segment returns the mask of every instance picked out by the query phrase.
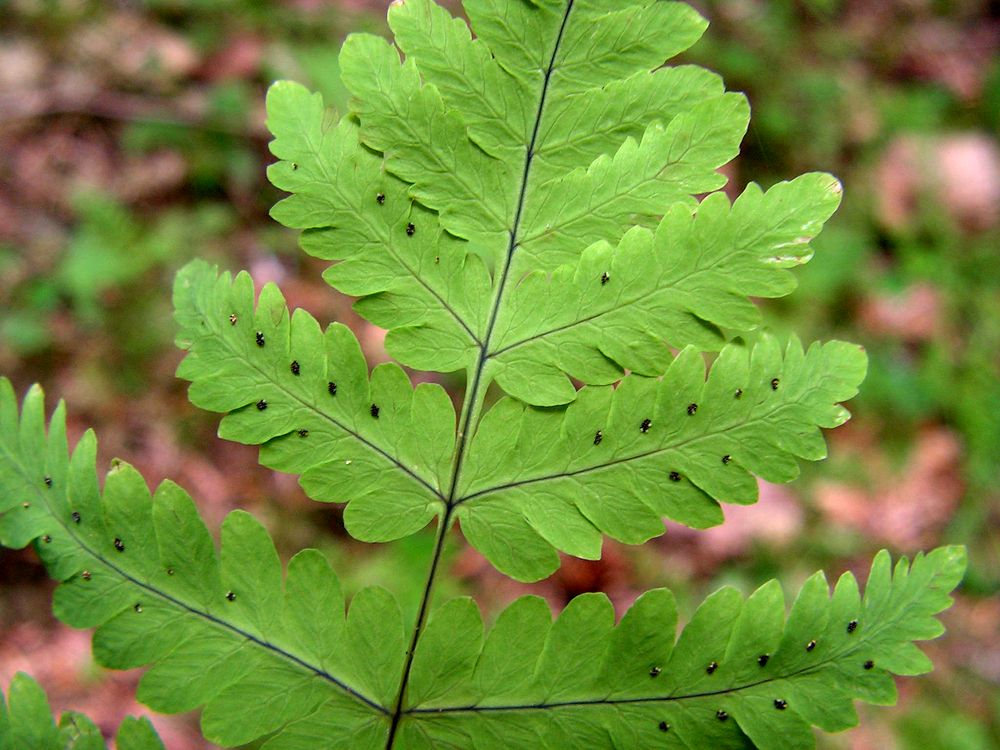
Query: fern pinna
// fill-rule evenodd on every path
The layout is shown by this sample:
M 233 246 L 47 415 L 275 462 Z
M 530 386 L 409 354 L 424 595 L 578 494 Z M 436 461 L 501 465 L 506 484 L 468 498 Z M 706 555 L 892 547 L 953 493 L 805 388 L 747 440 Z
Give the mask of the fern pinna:
M 348 37 L 339 59 L 352 104 L 340 119 L 300 85 L 278 82 L 267 95 L 276 186 L 291 194 L 272 210 L 277 221 L 300 230 L 305 252 L 336 262 L 323 274 L 368 320 L 387 329 L 386 347 L 399 363 L 421 370 L 467 374 L 460 410 L 438 384 L 413 385 L 396 363 L 369 369 L 352 331 L 336 322 L 325 329 L 304 310 L 289 311 L 275 284 L 256 292 L 252 279 L 193 262 L 179 273 L 174 294 L 184 377 L 194 404 L 223 414 L 220 436 L 259 447 L 262 464 L 297 475 L 305 492 L 317 501 L 345 503 L 345 527 L 359 541 L 392 542 L 436 523 L 437 539 L 412 629 L 391 593 L 371 586 L 346 603 L 337 578 L 320 552 L 305 549 L 283 567 L 265 529 L 239 510 L 224 521 L 218 550 L 187 494 L 168 481 L 151 496 L 138 472 L 119 461 L 99 487 L 92 432 L 69 451 L 61 404 L 46 429 L 42 393 L 30 390 L 19 411 L 9 383 L 0 389 L 0 541 L 12 547 L 33 543 L 56 579 L 55 614 L 76 627 L 93 628 L 98 661 L 116 669 L 148 665 L 137 697 L 156 711 L 175 712 L 201 708 L 205 737 L 225 747 L 261 740 L 266 750 L 456 748 L 813 747 L 813 726 L 833 732 L 856 724 L 853 699 L 890 704 L 896 695 L 892 676 L 925 673 L 931 664 L 912 642 L 941 634 L 937 619 L 964 570 L 964 551 L 949 547 L 891 565 L 887 552 L 877 555 L 863 594 L 849 573 L 831 590 L 821 573 L 806 581 L 786 617 L 782 590 L 773 580 L 746 598 L 727 587 L 705 601 L 675 639 L 678 617 L 669 590 L 648 591 L 618 621 L 604 594 L 580 595 L 554 619 L 541 598 L 519 598 L 487 629 L 473 600 L 432 601 L 446 535 L 454 527 L 501 572 L 521 581 L 539 581 L 559 567 L 559 553 L 597 559 L 604 535 L 634 545 L 663 533 L 663 517 L 700 529 L 723 522 L 721 503 L 755 503 L 758 480 L 794 480 L 799 462 L 825 456 L 821 429 L 841 425 L 867 366 L 862 349 L 843 342 L 783 345 L 758 330 L 762 315 L 748 297 L 779 297 L 795 287 L 789 268 L 810 260 L 810 242 L 839 204 L 841 185 L 827 174 L 808 174 L 765 191 L 752 184 L 731 203 L 717 169 L 735 156 L 748 122 L 747 101 L 701 67 L 663 65 L 699 38 L 706 23 L 686 5 L 656 0 L 464 0 L 471 27 L 428 0 L 401 0 L 388 10 L 396 45 L 366 34 Z

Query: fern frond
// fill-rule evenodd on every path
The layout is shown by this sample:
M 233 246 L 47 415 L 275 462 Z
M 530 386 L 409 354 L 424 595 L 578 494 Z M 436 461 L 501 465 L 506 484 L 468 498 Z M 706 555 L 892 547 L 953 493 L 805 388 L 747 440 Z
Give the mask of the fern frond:
M 105 740 L 99 728 L 86 716 L 76 712 L 65 712 L 56 726 L 47 697 L 39 684 L 26 674 L 18 673 L 10 683 L 7 701 L 0 690 L 0 750 L 106 750 Z M 164 746 L 147 718 L 126 717 L 119 729 L 115 746 L 119 750 L 163 750 Z
M 639 543 L 663 533 L 662 516 L 699 529 L 722 522 L 720 502 L 750 504 L 758 499 L 755 475 L 772 482 L 789 482 L 799 474 L 796 458 L 816 461 L 827 454 L 820 427 L 833 428 L 850 418 L 840 403 L 854 396 L 866 370 L 866 357 L 860 347 L 837 341 L 812 345 L 806 353 L 794 338 L 783 353 L 774 339 L 766 336 L 751 350 L 733 343 L 718 355 L 706 382 L 703 357 L 690 346 L 680 353 L 660 380 L 635 376 L 625 377 L 619 387 L 586 387 L 567 409 L 537 409 L 510 398 L 502 399 L 485 415 L 472 442 L 459 487 L 456 513 L 466 538 L 500 570 L 520 580 L 535 580 L 550 574 L 558 565 L 557 549 L 592 560 L 600 556 L 602 532 L 627 543 Z
M 126 463 L 115 463 L 100 491 L 95 471 L 96 439 L 89 431 L 68 457 L 63 405 L 56 409 L 46 436 L 43 395 L 37 386 L 26 395 L 20 418 L 10 382 L 0 379 L 0 544 L 18 548 L 32 541 L 52 576 L 62 582 L 55 592 L 54 613 L 73 627 L 96 628 L 93 649 L 98 663 L 121 670 L 152 664 L 139 683 L 138 698 L 155 710 L 172 713 L 204 706 L 201 726 L 206 737 L 225 746 L 239 745 L 276 731 L 291 722 L 318 714 L 350 737 L 354 732 L 384 737 L 404 658 L 402 615 L 393 597 L 381 588 L 366 588 L 355 596 L 347 617 L 338 579 L 320 553 L 308 549 L 290 560 L 284 582 L 278 555 L 265 529 L 247 513 L 234 510 L 223 523 L 219 553 L 187 493 L 165 481 L 151 498 L 142 477 Z
M 557 269 L 553 274 L 533 273 L 519 283 L 498 315 L 490 356 L 498 383 L 508 393 L 535 405 L 554 405 L 572 400 L 577 392 L 562 372 L 589 384 L 608 384 L 622 377 L 623 369 L 653 377 L 664 372 L 671 360 L 667 344 L 678 349 L 692 344 L 702 350 L 719 350 L 730 336 L 758 328 L 762 314 L 747 297 L 780 297 L 794 290 L 796 280 L 786 268 L 810 260 L 809 243 L 840 203 L 840 183 L 827 174 L 810 174 L 774 186 L 765 193 L 752 183 L 731 207 L 723 193 L 712 194 L 701 203 L 693 217 L 684 205 L 671 209 L 654 233 L 639 227 L 628 232 L 616 248 L 601 242 L 586 249 L 577 262 Z
M 703 603 L 675 641 L 677 618 L 673 596 L 664 588 L 643 594 L 615 627 L 614 607 L 602 593 L 578 596 L 553 623 L 547 603 L 536 597 L 524 597 L 506 608 L 486 638 L 475 607 L 466 601 L 449 602 L 434 613 L 414 660 L 409 706 L 401 723 L 400 742 L 407 748 L 473 748 L 480 750 L 508 747 L 611 748 L 657 747 L 782 750 L 815 747 L 812 726 L 836 733 L 858 723 L 852 700 L 891 705 L 897 696 L 892 674 L 911 675 L 931 670 L 928 659 L 911 641 L 936 638 L 944 629 L 934 615 L 951 606 L 949 594 L 960 581 L 966 565 L 963 548 L 945 547 L 892 565 L 884 550 L 875 559 L 862 600 L 854 575 L 845 572 L 831 594 L 822 572 L 807 580 L 786 619 L 781 586 L 771 580 L 746 599 L 733 588 L 722 588 Z M 450 658 L 442 660 L 440 646 L 447 641 Z
M 229 412 L 220 425 L 219 436 L 248 444 L 261 444 L 261 463 L 278 470 L 301 474 L 302 486 L 314 500 L 349 503 L 344 522 L 354 537 L 367 541 L 386 541 L 406 536 L 424 527 L 443 506 L 454 446 L 455 414 L 451 401 L 440 385 L 422 384 L 414 389 L 404 371 L 393 363 L 375 367 L 369 382 L 366 363 L 353 333 L 343 325 L 333 323 L 324 333 L 314 318 L 301 309 L 290 315 L 280 292 L 274 284 L 264 285 L 255 310 L 253 281 L 245 272 L 231 278 L 198 260 L 178 272 L 174 301 L 179 330 L 178 344 L 189 351 L 177 374 L 193 382 L 188 393 L 193 403 L 210 411 Z
M 360 146 L 356 124 L 348 117 L 333 125 L 324 110 L 321 98 L 295 83 L 281 82 L 271 87 L 267 96 L 268 126 L 275 137 L 270 148 L 281 161 L 268 167 L 268 177 L 276 186 L 293 194 L 272 208 L 272 216 L 284 225 L 305 230 L 301 246 L 313 256 L 342 261 L 326 271 L 325 278 L 342 292 L 364 298 L 356 306 L 359 312 L 377 325 L 391 329 L 385 345 L 401 360 L 417 368 L 441 371 L 462 370 L 475 355 L 486 325 L 490 280 L 482 261 L 465 251 L 467 244 L 442 231 L 436 214 L 414 203 L 407 194 L 408 185 L 385 171 L 384 158 Z

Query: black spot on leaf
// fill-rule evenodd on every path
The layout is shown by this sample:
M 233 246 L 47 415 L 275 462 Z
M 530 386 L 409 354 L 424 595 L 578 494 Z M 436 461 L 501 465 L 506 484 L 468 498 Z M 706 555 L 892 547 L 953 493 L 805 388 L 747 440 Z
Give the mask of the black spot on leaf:
M 722 457 L 722 463 L 725 465 L 729 465 L 727 464 L 731 463 L 732 459 L 731 455 L 727 454 L 723 456 Z
M 85 581 L 90 581 L 92 577 L 92 575 L 90 571 L 85 569 L 81 573 L 81 578 Z
M 668 476 L 671 481 L 676 482 L 681 481 L 681 475 L 675 471 L 671 471 Z
M 50 476 L 45 476 L 44 479 L 44 484 L 45 484 L 47 488 L 51 488 L 53 483 L 52 484 L 52 480 Z
M 291 168 L 293 171 L 297 171 L 298 167 L 298 164 L 294 162 L 291 162 Z
M 296 432 L 300 438 L 304 438 L 308 437 L 309 433 L 309 429 L 300 429 Z
M 119 552 L 124 552 L 125 546 L 123 542 L 120 538 L 116 537 L 113 542 L 113 547 Z
M 328 382 L 328 391 L 331 396 L 336 396 L 337 392 L 337 387 L 336 383 L 331 381 L 332 382 Z
M 408 223 L 406 227 L 406 233 L 407 235 L 412 237 L 415 233 L 415 225 L 412 223 Z
M 661 721 L 658 725 L 659 730 L 662 732 L 670 732 L 670 725 L 665 721 Z
M 52 539 L 53 538 L 49 535 L 45 535 L 42 537 L 42 541 L 47 544 L 51 543 Z
M 610 279 L 610 277 L 609 273 L 605 271 L 601 274 L 600 281 L 602 285 L 606 285 Z
M 134 606 L 134 611 L 137 613 L 142 613 L 143 609 L 141 603 L 136 603 Z
M 265 339 L 264 335 L 262 331 L 256 331 L 256 342 L 259 347 L 265 347 Z
M 858 626 L 858 620 L 851 620 L 847 626 L 847 634 L 853 634 L 856 630 Z
M 238 323 L 238 318 L 236 313 L 231 313 L 229 316 L 229 321 L 232 326 L 234 326 Z
M 738 388 L 734 393 L 734 398 L 738 400 L 742 398 L 743 392 L 742 388 Z
M 379 205 L 384 205 L 386 198 L 384 194 L 384 193 L 379 192 L 376 196 L 376 200 Z
M 864 662 L 863 667 L 865 670 L 869 670 L 873 669 L 874 665 L 874 663 L 872 660 L 868 660 Z
M 232 591 L 228 591 L 225 596 L 228 601 L 231 602 L 235 601 L 236 597 L 236 594 Z
M 662 670 L 659 666 L 652 666 L 649 671 L 649 675 L 651 678 L 655 678 L 659 676 Z
M 758 656 L 757 661 L 758 665 L 762 668 L 766 666 L 769 660 L 770 655 L 765 653 Z
M 725 710 L 719 709 L 716 713 L 716 718 L 720 721 L 725 721 L 729 718 L 728 714 Z
M 780 382 L 781 381 L 777 378 L 773 378 L 770 382 L 771 388 L 773 390 L 777 391 L 779 386 Z
M 711 661 L 706 668 L 706 673 L 710 675 L 714 673 L 718 669 L 718 665 L 716 661 Z
M 168 576 L 172 576 L 176 573 L 173 567 L 169 567 L 165 570 Z
M 785 710 L 787 707 L 787 702 L 783 699 L 776 699 L 773 701 L 774 707 L 778 710 Z
M 593 443 L 595 446 L 600 444 L 603 439 L 603 433 L 601 430 L 597 430 L 595 434 L 593 439 Z
M 263 411 L 267 409 L 268 405 L 266 400 L 262 399 L 257 402 L 256 407 L 259 411 Z
M 373 418 L 378 419 L 380 414 L 380 409 L 377 405 L 373 403 L 370 408 L 370 414 Z
M 652 423 L 650 419 L 646 418 L 641 422 L 640 427 L 640 431 L 643 433 L 647 433 L 651 429 Z
M 76 511 L 71 512 L 71 517 L 74 522 L 78 524 L 81 522 L 82 518 L 80 513 Z
M 815 648 L 817 644 L 816 640 L 811 640 L 806 644 L 805 649 L 808 652 L 812 652 Z
M 300 375 L 300 366 L 297 360 L 293 360 L 290 365 L 290 370 L 293 375 L 298 376 Z
M 697 412 L 698 408 L 697 403 L 692 403 L 687 406 L 687 415 L 693 415 Z

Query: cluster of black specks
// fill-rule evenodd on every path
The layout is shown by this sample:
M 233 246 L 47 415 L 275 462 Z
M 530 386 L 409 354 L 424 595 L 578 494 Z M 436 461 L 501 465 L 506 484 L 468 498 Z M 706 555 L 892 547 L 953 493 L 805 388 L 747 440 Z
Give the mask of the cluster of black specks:
M 739 388 L 734 392 L 734 398 L 738 400 L 742 398 L 743 393 L 743 389 Z
M 328 384 L 327 390 L 331 396 L 337 396 L 337 383 L 330 381 Z
M 868 660 L 864 662 L 863 667 L 866 671 L 874 668 L 874 663 L 872 660 Z
M 85 569 L 81 573 L 81 578 L 85 581 L 89 581 L 92 579 L 92 575 L 90 571 Z
M 720 721 L 726 721 L 729 717 L 728 713 L 724 709 L 719 709 L 716 713 L 716 718 Z
M 603 439 L 603 434 L 602 430 L 596 430 L 593 440 L 593 443 L 595 446 L 600 445 Z
M 649 671 L 649 675 L 651 678 L 655 678 L 659 676 L 662 670 L 659 666 L 652 666 Z
M 757 661 L 759 667 L 764 668 L 767 664 L 770 658 L 770 654 L 765 653 L 758 656 Z
M 296 432 L 300 438 L 304 438 L 308 437 L 309 433 L 309 429 L 300 429 Z
M 45 476 L 44 479 L 44 483 L 47 488 L 51 488 L 53 483 L 51 477 L 49 476 Z
M 665 721 L 659 721 L 658 727 L 661 732 L 669 732 L 671 727 L 670 728 L 670 724 Z
M 726 454 L 722 456 L 721 460 L 724 465 L 728 465 L 732 461 L 732 457 L 730 454 Z
M 415 225 L 412 223 L 408 223 L 406 226 L 406 235 L 412 237 L 415 233 Z
M 78 511 L 74 511 L 70 514 L 72 519 L 76 524 L 80 524 L 82 519 L 81 515 Z
M 698 408 L 698 403 L 692 403 L 687 406 L 686 412 L 689 416 L 693 416 L 697 412 Z
M 297 360 L 293 360 L 290 365 L 290 370 L 293 375 L 298 376 L 300 375 L 300 366 Z
M 676 482 L 681 481 L 681 476 L 679 472 L 675 471 L 671 471 L 668 476 L 671 481 Z
M 781 381 L 777 378 L 772 378 L 771 382 L 770 380 L 771 389 L 775 391 L 778 390 L 780 382 Z
M 265 339 L 263 331 L 256 331 L 256 344 L 260 347 L 265 347 Z
M 231 590 L 226 593 L 225 597 L 227 601 L 231 602 L 235 601 L 236 597 L 236 594 L 232 591 Z
M 817 644 L 816 640 L 811 640 L 806 644 L 805 649 L 807 652 L 811 652 L 815 649 Z
M 374 419 L 378 419 L 380 414 L 380 409 L 377 405 L 373 403 L 370 408 L 370 414 Z
M 776 710 L 785 710 L 787 707 L 787 701 L 779 698 L 774 700 L 773 704 Z
M 647 418 L 641 422 L 640 427 L 640 432 L 647 433 L 651 429 L 652 425 L 651 419 Z
M 718 668 L 718 664 L 716 661 L 712 661 L 707 665 L 706 669 L 706 673 L 710 675 L 714 674 L 714 673 Z
M 42 537 L 42 541 L 47 544 L 51 543 L 52 539 L 53 538 L 49 535 L 45 535 Z
M 378 205 L 384 205 L 385 203 L 386 197 L 384 193 L 379 192 L 376 196 L 376 201 Z
M 257 402 L 256 407 L 259 411 L 263 411 L 267 409 L 268 405 L 267 401 L 264 399 L 262 399 Z
M 610 274 L 606 271 L 601 273 L 600 282 L 602 286 L 607 284 L 610 279 Z
M 849 622 L 846 629 L 848 634 L 853 634 L 856 630 L 858 626 L 859 622 L 855 619 Z
M 119 552 L 125 552 L 125 546 L 123 542 L 119 537 L 115 537 L 113 543 L 114 548 Z
M 238 321 L 238 317 L 236 313 L 231 313 L 229 316 L 229 321 L 232 327 L 236 325 Z

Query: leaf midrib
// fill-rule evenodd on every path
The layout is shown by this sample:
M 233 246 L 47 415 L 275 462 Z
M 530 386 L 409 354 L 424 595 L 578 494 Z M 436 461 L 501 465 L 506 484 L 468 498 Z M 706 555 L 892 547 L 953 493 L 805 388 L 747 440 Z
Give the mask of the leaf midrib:
M 678 450 L 718 436 L 734 430 L 750 426 L 778 415 L 784 410 L 793 408 L 799 405 L 799 401 L 784 402 L 774 409 L 766 412 L 753 419 L 735 423 L 714 431 L 700 434 L 683 441 L 644 452 L 615 459 L 596 465 L 570 471 L 506 483 L 474 492 L 456 501 L 456 506 L 488 495 L 523 486 L 542 482 L 560 480 L 610 468 L 621 464 L 640 460 L 666 452 Z M 818 389 L 803 391 L 804 398 Z

